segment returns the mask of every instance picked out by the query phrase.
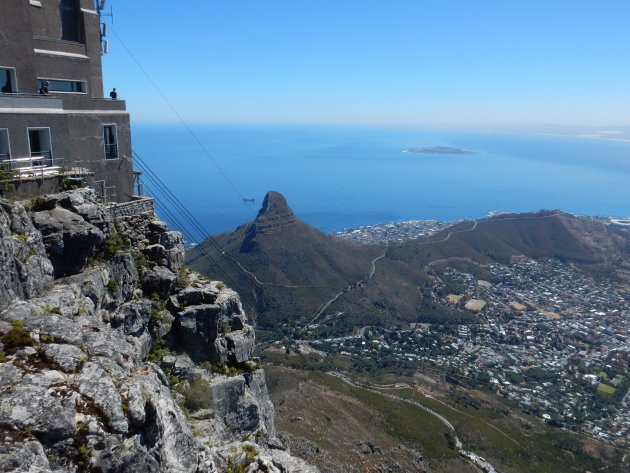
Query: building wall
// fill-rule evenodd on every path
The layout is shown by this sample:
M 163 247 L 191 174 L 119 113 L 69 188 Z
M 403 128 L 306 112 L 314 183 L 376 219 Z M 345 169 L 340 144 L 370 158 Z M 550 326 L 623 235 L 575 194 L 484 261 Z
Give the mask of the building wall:
M 65 160 L 67 166 L 73 166 L 80 160 L 93 172 L 95 180 L 104 181 L 107 187 L 116 186 L 116 201 L 127 202 L 133 194 L 133 173 L 129 117 L 123 101 L 103 100 L 101 53 L 100 18 L 94 7 L 94 0 L 43 0 L 32 2 L 28 0 L 1 0 L 0 13 L 0 68 L 15 68 L 15 79 L 12 94 L 0 94 L 0 128 L 8 129 L 11 158 L 28 157 L 30 152 L 27 128 L 50 128 L 53 158 Z M 86 93 L 62 93 L 51 90 L 49 96 L 37 96 L 39 88 L 38 79 L 56 79 L 86 82 Z M 103 125 L 116 124 L 118 159 L 105 159 Z
M 41 0 L 41 7 L 30 3 L 28 0 L 2 0 L 2 13 L 0 17 L 0 67 L 15 67 L 17 78 L 17 91 L 25 93 L 37 93 L 38 89 L 37 77 L 85 81 L 87 85 L 87 94 L 92 97 L 103 97 L 100 27 L 100 20 L 90 0 Z M 68 36 L 64 31 L 60 15 L 62 11 L 66 11 L 71 6 L 76 14 L 77 33 L 75 42 L 63 38 Z M 44 53 L 35 51 L 50 51 L 53 53 Z
M 0 67 L 10 67 L 16 69 L 17 83 L 17 89 L 12 92 L 34 92 L 36 75 L 33 49 L 33 32 L 26 25 L 31 24 L 30 9 L 28 2 L 23 0 L 2 0 L 2 11 L 0 15 Z

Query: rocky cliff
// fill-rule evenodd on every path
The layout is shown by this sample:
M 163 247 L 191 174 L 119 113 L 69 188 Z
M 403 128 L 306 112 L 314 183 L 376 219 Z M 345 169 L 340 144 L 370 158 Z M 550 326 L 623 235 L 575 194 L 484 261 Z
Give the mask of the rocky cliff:
M 180 233 L 171 231 L 151 213 L 113 220 L 91 191 L 85 189 L 37 198 L 25 205 L 0 200 L 0 472 L 209 472 L 230 471 L 309 472 L 317 469 L 289 455 L 275 435 L 274 412 L 258 360 L 252 357 L 254 334 L 237 294 L 220 283 L 198 275 L 183 267 L 184 250 Z

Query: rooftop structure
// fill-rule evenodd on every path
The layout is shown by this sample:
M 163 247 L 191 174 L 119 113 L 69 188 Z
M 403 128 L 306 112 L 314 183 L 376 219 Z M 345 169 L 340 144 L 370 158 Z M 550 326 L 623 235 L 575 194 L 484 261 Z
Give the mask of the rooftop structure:
M 93 0 L 4 0 L 0 20 L 0 164 L 11 175 L 14 193 L 25 196 L 57 191 L 65 179 L 82 179 L 97 190 L 104 202 L 126 202 L 132 199 L 134 184 L 131 151 L 130 121 L 125 102 L 114 98 L 104 98 L 101 58 L 104 47 L 105 26 L 101 21 L 102 0 L 96 5 Z

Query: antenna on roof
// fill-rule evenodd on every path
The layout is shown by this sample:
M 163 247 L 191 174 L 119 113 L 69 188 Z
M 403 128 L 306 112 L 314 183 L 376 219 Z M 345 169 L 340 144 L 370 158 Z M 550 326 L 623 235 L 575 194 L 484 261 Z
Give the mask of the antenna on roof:
M 108 42 L 106 39 L 108 27 L 106 21 L 101 21 L 100 26 L 101 53 L 103 55 L 108 54 L 109 47 Z M 99 19 L 103 19 L 103 17 L 109 17 L 113 25 L 113 9 L 110 4 L 110 12 L 105 14 L 104 10 L 107 0 L 96 0 L 96 6 L 97 12 L 99 16 Z
M 113 18 L 113 8 L 110 4 L 110 9 L 109 13 L 108 13 L 104 11 L 106 3 L 107 0 L 101 0 L 99 1 L 97 0 L 96 5 L 96 11 L 100 18 L 107 17 L 111 19 L 112 24 L 114 23 Z

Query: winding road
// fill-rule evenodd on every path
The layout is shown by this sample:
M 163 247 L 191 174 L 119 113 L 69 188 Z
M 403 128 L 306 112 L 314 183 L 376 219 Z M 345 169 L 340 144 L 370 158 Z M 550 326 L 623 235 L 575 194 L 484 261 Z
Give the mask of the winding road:
M 474 221 L 472 227 L 468 229 L 452 231 L 447 234 L 443 239 L 423 242 L 415 241 L 394 246 L 397 248 L 408 246 L 423 246 L 446 242 L 450 239 L 452 235 L 469 232 L 476 230 L 478 226 L 484 223 L 509 220 L 532 220 L 550 218 L 563 214 L 563 212 L 556 212 L 550 215 L 526 217 L 507 217 L 503 218 Z M 349 285 L 341 290 L 322 305 L 314 317 L 309 321 L 308 325 L 312 324 L 327 310 L 330 305 L 339 299 L 339 297 L 356 287 L 362 282 L 367 282 L 374 276 L 376 269 L 376 262 L 385 257 L 390 247 L 388 245 L 383 254 L 373 259 L 371 265 L 371 271 L 368 278 L 360 281 L 354 284 Z M 433 264 L 431 261 L 428 265 Z
M 456 430 L 450 421 L 440 414 L 419 402 L 391 394 L 382 392 L 359 383 L 351 379 L 339 372 L 328 372 L 327 374 L 331 375 L 341 380 L 345 383 L 353 387 L 358 388 L 395 400 L 408 403 L 423 410 L 436 418 L 455 434 L 455 447 L 460 456 L 461 456 L 485 472 L 490 473 L 500 473 L 489 462 L 482 457 L 472 452 L 463 449 L 463 445 L 459 439 Z M 396 388 L 401 387 L 396 385 Z M 392 389 L 388 387 L 387 389 Z

